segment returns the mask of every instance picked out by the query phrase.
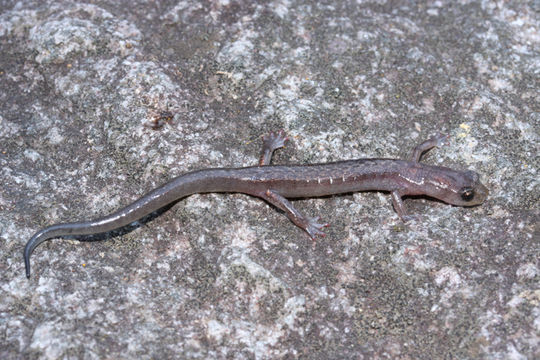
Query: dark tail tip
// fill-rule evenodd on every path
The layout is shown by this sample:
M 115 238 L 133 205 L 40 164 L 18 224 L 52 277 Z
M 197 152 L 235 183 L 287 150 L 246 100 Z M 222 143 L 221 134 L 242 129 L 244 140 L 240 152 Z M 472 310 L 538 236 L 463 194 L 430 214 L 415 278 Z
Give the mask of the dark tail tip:
M 24 259 L 26 272 L 26 276 L 29 280 L 31 272 L 30 267 L 30 254 L 31 252 L 28 246 L 26 246 L 24 252 Z
M 30 264 L 30 258 L 35 248 L 40 244 L 45 241 L 49 239 L 54 235 L 58 234 L 58 231 L 61 226 L 61 224 L 50 226 L 39 231 L 33 235 L 31 239 L 27 242 L 23 253 L 27 278 L 30 278 L 31 271 Z

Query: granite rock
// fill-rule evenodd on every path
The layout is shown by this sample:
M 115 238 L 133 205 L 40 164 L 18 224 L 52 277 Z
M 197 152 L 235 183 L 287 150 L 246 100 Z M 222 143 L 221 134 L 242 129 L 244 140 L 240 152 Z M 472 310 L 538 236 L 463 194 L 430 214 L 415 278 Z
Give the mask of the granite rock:
M 280 358 L 527 359 L 540 358 L 539 214 L 540 36 L 538 1 L 313 1 L 309 0 L 241 1 L 21 1 L 1 0 L 0 21 L 0 359 L 97 359 L 108 358 L 269 359 Z M 36 230 L 54 223 L 93 218 L 115 210 L 176 175 L 199 168 L 255 165 L 263 133 L 285 128 L 292 140 L 275 154 L 274 163 L 312 163 L 364 157 L 401 157 L 415 144 L 439 131 L 451 135 L 448 146 L 429 152 L 424 162 L 477 171 L 491 192 L 485 205 L 461 209 L 423 198 L 405 200 L 410 212 L 420 214 L 420 219 L 403 225 L 393 211 L 388 194 L 373 192 L 294 201 L 298 209 L 311 216 L 318 215 L 331 224 L 326 237 L 314 243 L 281 213 L 261 200 L 239 194 L 207 194 L 191 196 L 124 229 L 97 237 L 52 240 L 35 249 L 31 280 L 25 278 L 21 249 Z

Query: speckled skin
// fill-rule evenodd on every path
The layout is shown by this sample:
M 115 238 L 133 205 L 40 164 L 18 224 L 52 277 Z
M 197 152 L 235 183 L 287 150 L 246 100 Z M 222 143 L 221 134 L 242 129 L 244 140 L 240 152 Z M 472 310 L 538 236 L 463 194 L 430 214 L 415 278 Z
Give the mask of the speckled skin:
M 488 190 L 480 183 L 478 174 L 472 171 L 457 171 L 445 167 L 425 165 L 419 162 L 422 153 L 433 147 L 441 145 L 446 137 L 438 135 L 417 146 L 414 150 L 410 160 L 382 159 L 362 159 L 310 165 L 269 166 L 271 155 L 275 149 L 282 147 L 286 139 L 284 132 L 272 133 L 264 138 L 263 152 L 258 166 L 239 168 L 225 168 L 207 169 L 191 172 L 178 177 L 145 195 L 133 203 L 111 214 L 91 221 L 57 224 L 40 230 L 27 243 L 24 252 L 27 278 L 30 276 L 30 257 L 34 249 L 41 243 L 52 238 L 70 235 L 87 235 L 107 232 L 127 225 L 179 199 L 195 193 L 222 192 L 238 192 L 260 197 L 284 211 L 295 224 L 305 230 L 312 238 L 324 234 L 320 229 L 328 225 L 318 223 L 317 219 L 304 216 L 294 208 L 287 198 L 313 197 L 343 193 L 373 190 L 391 192 L 394 208 L 402 220 L 408 220 L 401 198 L 408 195 L 426 195 L 454 205 L 463 206 L 471 206 L 481 204 L 488 195 Z

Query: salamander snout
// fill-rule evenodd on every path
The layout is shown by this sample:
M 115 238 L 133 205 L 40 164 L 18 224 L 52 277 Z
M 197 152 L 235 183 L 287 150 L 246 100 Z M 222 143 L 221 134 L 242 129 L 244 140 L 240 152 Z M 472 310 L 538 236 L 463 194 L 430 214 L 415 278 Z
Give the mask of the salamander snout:
M 454 205 L 463 206 L 475 206 L 483 203 L 489 194 L 489 190 L 479 181 L 479 177 L 477 173 L 472 171 L 465 171 L 462 175 L 456 185 L 452 199 L 447 199 L 448 202 Z

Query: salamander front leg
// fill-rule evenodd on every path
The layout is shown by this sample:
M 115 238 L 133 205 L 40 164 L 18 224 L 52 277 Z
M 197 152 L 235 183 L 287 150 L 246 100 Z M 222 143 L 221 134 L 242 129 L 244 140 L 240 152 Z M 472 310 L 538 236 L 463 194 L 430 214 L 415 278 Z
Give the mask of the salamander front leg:
M 409 160 L 416 162 L 420 162 L 421 156 L 427 151 L 435 147 L 441 147 L 449 137 L 448 135 L 438 134 L 418 145 L 414 148 Z
M 288 141 L 288 138 L 284 130 L 281 130 L 277 132 L 271 132 L 268 134 L 263 136 L 263 145 L 259 162 L 259 166 L 265 166 L 270 164 L 272 156 L 274 151 L 284 146 L 286 141 Z
M 320 236 L 324 237 L 325 233 L 320 230 L 324 227 L 328 227 L 330 225 L 325 223 L 324 224 L 318 223 L 319 219 L 318 217 L 313 218 L 304 216 L 297 210 L 293 206 L 288 200 L 276 192 L 271 190 L 268 190 L 263 194 L 259 196 L 278 208 L 284 211 L 292 222 L 307 232 L 314 241 L 316 236 Z
M 407 215 L 406 212 L 405 206 L 402 199 L 401 195 L 399 191 L 392 191 L 391 193 L 393 204 L 393 206 L 400 219 L 405 223 L 411 220 L 419 219 L 417 215 Z

